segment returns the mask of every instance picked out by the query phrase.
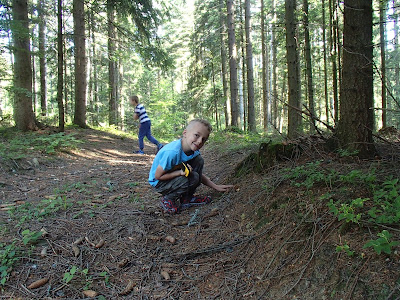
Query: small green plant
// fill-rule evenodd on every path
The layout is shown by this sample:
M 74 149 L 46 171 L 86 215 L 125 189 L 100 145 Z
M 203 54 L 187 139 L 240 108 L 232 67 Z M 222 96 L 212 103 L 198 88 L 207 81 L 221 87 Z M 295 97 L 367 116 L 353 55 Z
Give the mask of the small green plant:
M 375 187 L 373 195 L 373 199 L 374 205 L 368 212 L 370 216 L 372 221 L 382 224 L 391 224 L 396 223 L 400 221 L 400 188 L 399 179 L 392 179 L 390 178 L 384 182 L 380 187 Z
M 352 200 L 350 204 L 344 203 L 340 204 L 339 208 L 336 205 L 333 201 L 333 199 L 330 199 L 328 206 L 333 214 L 338 217 L 339 222 L 340 221 L 344 219 L 347 222 L 359 223 L 360 220 L 362 216 L 362 212 L 358 213 L 356 212 L 357 208 L 359 208 L 363 207 L 364 202 L 370 199 L 366 198 L 358 198 L 353 200 Z
M 68 135 L 63 132 L 54 134 L 46 135 L 41 134 L 37 133 L 27 133 L 15 132 L 15 134 L 9 136 L 5 142 L 0 144 L 0 156 L 1 156 L 7 159 L 18 159 L 26 157 L 27 152 L 38 151 L 42 152 L 46 154 L 53 154 L 57 152 L 62 151 L 66 149 L 71 149 L 76 148 L 77 145 L 83 142 L 74 138 L 72 133 Z
M 103 277 L 106 285 L 109 286 L 109 282 L 110 274 L 107 274 L 109 273 L 105 271 L 103 272 L 102 272 L 98 275 L 102 277 Z
M 139 185 L 137 182 L 129 182 L 125 184 L 127 187 L 131 188 L 135 187 Z
M 133 194 L 129 197 L 128 202 L 133 203 L 140 203 L 141 201 L 141 200 L 140 196 L 136 194 Z
M 354 156 L 358 154 L 360 152 L 357 150 L 351 151 L 347 149 L 338 149 L 337 151 L 340 157 L 345 157 Z
M 36 244 L 39 238 L 42 236 L 43 232 L 41 231 L 31 231 L 28 229 L 25 230 L 21 232 L 23 237 L 22 241 L 25 246 L 29 244 Z
M 345 252 L 348 256 L 352 256 L 354 255 L 354 251 L 351 251 L 349 246 L 346 244 L 342 245 L 338 245 L 336 248 L 336 252 L 338 253 L 341 252 Z
M 76 272 L 77 272 L 78 268 L 76 266 L 72 266 L 70 270 L 64 273 L 63 280 L 67 285 L 74 277 Z
M 363 184 L 367 184 L 367 186 L 372 186 L 372 185 L 376 180 L 375 170 L 371 170 L 370 172 L 366 172 L 359 170 L 353 170 L 348 173 L 343 175 L 339 175 L 339 181 L 344 183 L 351 184 L 358 184 L 362 183 Z
M 7 245 L 0 243 L 0 259 L 1 263 L 0 268 L 0 286 L 4 286 L 6 282 L 14 264 L 18 259 L 17 254 L 17 248 L 15 244 L 15 242 L 12 243 Z
M 338 177 L 336 171 L 332 170 L 327 170 L 320 167 L 321 163 L 320 161 L 316 161 L 303 166 L 299 166 L 293 169 L 285 169 L 286 174 L 282 178 L 292 180 L 292 185 L 299 187 L 305 187 L 308 189 L 312 188 L 315 184 L 322 183 L 329 184 Z
M 394 247 L 400 244 L 400 242 L 398 241 L 391 241 L 392 236 L 387 230 L 383 230 L 382 232 L 377 234 L 379 238 L 375 240 L 371 240 L 365 244 L 363 248 L 366 248 L 373 247 L 377 254 L 381 254 L 383 252 L 390 255 L 392 247 Z
M 61 197 L 61 196 L 49 199 L 44 199 L 36 205 L 34 206 L 30 203 L 26 203 L 8 211 L 10 218 L 19 220 L 18 225 L 19 226 L 32 219 L 43 220 L 47 216 L 52 214 L 60 210 L 65 210 L 73 205 L 72 199 L 68 199 L 65 195 Z

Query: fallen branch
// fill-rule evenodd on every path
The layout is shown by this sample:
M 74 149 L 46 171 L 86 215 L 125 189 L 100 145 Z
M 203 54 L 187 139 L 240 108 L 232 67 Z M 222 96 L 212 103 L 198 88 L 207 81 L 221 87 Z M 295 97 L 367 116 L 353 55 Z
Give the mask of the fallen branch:
M 247 237 L 242 239 L 238 239 L 215 246 L 209 247 L 195 251 L 194 251 L 187 253 L 181 254 L 178 256 L 188 259 L 192 259 L 198 256 L 208 254 L 216 253 L 235 246 L 252 241 L 254 239 L 264 235 L 274 228 L 276 226 L 280 224 L 280 222 L 269 227 L 263 231 L 259 234 L 250 236 Z

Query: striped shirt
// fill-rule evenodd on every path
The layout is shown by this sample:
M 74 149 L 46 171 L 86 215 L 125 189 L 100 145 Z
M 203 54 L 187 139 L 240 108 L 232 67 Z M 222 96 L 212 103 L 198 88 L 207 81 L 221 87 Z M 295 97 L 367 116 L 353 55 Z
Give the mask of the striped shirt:
M 150 121 L 150 119 L 147 114 L 145 108 L 142 104 L 138 104 L 135 108 L 135 114 L 136 112 L 139 116 L 139 119 L 140 123 L 144 123 L 145 122 Z

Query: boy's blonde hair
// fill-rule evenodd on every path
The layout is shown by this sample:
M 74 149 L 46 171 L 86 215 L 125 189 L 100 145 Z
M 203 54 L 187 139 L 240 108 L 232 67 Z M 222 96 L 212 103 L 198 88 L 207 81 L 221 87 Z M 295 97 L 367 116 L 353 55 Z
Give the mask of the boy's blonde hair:
M 138 103 L 139 103 L 139 97 L 136 95 L 131 95 L 130 98 L 130 100 L 135 102 Z
M 191 124 L 195 123 L 199 123 L 203 124 L 208 130 L 210 134 L 212 131 L 212 125 L 209 123 L 210 122 L 204 119 L 194 119 L 192 120 L 188 123 L 187 129 Z

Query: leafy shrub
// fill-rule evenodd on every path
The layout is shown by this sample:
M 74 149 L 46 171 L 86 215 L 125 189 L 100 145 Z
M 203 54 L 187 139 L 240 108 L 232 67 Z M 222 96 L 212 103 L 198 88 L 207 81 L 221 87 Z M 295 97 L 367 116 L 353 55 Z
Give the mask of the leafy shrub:
M 392 247 L 399 245 L 400 243 L 399 241 L 391 241 L 389 240 L 393 237 L 392 236 L 387 230 L 383 230 L 382 232 L 377 234 L 379 238 L 375 240 L 371 240 L 365 244 L 363 248 L 366 248 L 373 247 L 377 254 L 381 254 L 383 252 L 390 255 Z

